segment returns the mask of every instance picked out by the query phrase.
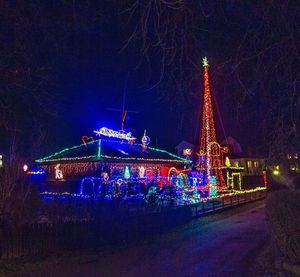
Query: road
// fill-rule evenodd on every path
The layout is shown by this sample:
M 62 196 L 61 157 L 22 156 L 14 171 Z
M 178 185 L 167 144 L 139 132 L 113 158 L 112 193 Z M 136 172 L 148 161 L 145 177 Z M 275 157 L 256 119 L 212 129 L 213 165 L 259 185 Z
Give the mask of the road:
M 194 220 L 188 223 L 145 241 L 139 242 L 116 249 L 106 249 L 95 253 L 75 254 L 70 257 L 59 258 L 45 264 L 41 263 L 38 269 L 23 274 L 17 276 L 90 276 L 165 276 L 260 276 L 253 272 L 254 259 L 264 247 L 268 239 L 264 211 L 264 201 L 258 201 L 244 206 Z

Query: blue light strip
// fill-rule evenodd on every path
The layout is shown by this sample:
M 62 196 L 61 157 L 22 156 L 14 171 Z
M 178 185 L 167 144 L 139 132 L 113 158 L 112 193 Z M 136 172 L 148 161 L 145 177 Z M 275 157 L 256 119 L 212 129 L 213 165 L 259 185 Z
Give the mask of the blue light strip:
M 100 158 L 101 156 L 101 139 L 99 139 L 98 142 L 98 152 L 97 157 Z

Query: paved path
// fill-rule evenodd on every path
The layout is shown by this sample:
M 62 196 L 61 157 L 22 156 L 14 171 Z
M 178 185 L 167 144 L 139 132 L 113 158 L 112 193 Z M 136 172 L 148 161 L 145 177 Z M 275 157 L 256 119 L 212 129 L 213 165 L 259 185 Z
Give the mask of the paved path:
M 195 276 L 260 276 L 252 271 L 253 260 L 264 246 L 267 240 L 267 235 L 264 211 L 264 200 L 217 214 L 197 219 L 191 222 L 148 240 L 120 249 L 108 249 L 102 252 L 71 257 L 49 264 L 31 275 L 32 276 L 110 276 Z

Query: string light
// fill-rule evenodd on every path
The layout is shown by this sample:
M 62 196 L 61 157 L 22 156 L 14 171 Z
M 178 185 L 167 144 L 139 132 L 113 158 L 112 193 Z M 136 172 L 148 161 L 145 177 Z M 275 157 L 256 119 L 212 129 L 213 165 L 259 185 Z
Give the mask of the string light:
M 201 203 L 201 202 L 205 203 L 210 200 L 216 200 L 228 197 L 253 193 L 266 190 L 266 187 L 258 187 L 253 189 L 247 190 L 237 191 L 233 191 L 214 196 L 212 196 L 205 198 L 200 198 L 198 194 L 196 196 L 192 195 L 190 198 L 185 193 L 184 196 L 188 204 L 188 202 L 192 204 L 197 203 Z M 43 195 L 42 196 L 51 198 L 52 197 L 62 197 L 60 198 L 70 197 L 79 198 L 88 200 L 89 199 L 96 199 L 98 198 L 94 195 L 76 194 L 77 193 L 61 192 L 63 193 L 51 192 L 46 191 L 39 194 Z M 148 194 L 151 193 L 156 193 L 157 189 L 157 188 L 153 186 L 149 188 Z M 190 189 L 191 192 L 194 189 Z M 141 195 L 137 195 L 138 198 Z M 180 205 L 180 202 L 176 202 L 179 203 Z
M 31 175 L 40 175 L 45 174 L 45 171 L 41 169 L 42 170 L 32 171 L 27 171 L 26 174 Z
M 209 176 L 210 180 L 209 178 L 209 196 L 217 196 L 217 181 L 216 176 L 211 176 L 213 175 Z
M 170 162 L 190 164 L 192 162 L 184 158 L 180 157 L 165 150 L 155 148 L 151 147 L 146 148 L 155 152 L 162 153 L 166 154 L 174 159 L 149 158 L 131 157 L 122 157 L 116 156 L 102 155 L 102 142 L 121 143 L 120 141 L 116 141 L 106 140 L 101 139 L 100 142 L 98 139 L 98 148 L 97 155 L 82 156 L 68 157 L 59 157 L 68 152 L 85 146 L 84 144 L 78 145 L 68 148 L 62 150 L 53 154 L 36 160 L 37 163 L 55 162 L 62 161 L 66 161 L 87 160 L 94 161 L 101 160 L 102 158 L 118 160 L 131 161 L 137 160 L 135 161 L 154 162 L 165 162 L 169 163 Z M 128 145 L 143 147 L 143 145 L 135 143 L 134 144 L 128 143 Z M 89 145 L 95 142 L 93 141 L 91 142 L 86 142 L 86 145 Z
M 101 135 L 105 136 L 110 137 L 121 139 L 126 139 L 124 140 L 131 141 L 136 139 L 136 138 L 132 136 L 131 132 L 126 133 L 124 130 L 118 131 L 113 130 L 105 127 L 103 127 L 98 130 L 94 131 L 97 135 Z
M 93 143 L 94 141 L 94 139 L 91 135 L 90 137 L 86 136 L 82 136 L 82 141 L 85 146 L 87 146 L 87 142 L 90 141 Z
M 199 159 L 198 167 L 206 172 L 206 183 L 210 184 L 211 181 L 215 181 L 214 177 L 216 178 L 216 184 L 221 186 L 225 184 L 223 176 L 221 170 L 215 167 L 222 167 L 222 162 L 220 157 L 222 148 L 220 146 L 216 141 L 216 134 L 214 120 L 213 115 L 212 100 L 209 81 L 208 69 L 209 65 L 206 56 L 203 61 L 204 73 L 204 88 L 203 101 L 202 124 L 200 144 Z M 213 193 L 216 191 L 212 188 L 211 192 Z M 213 183 L 212 186 L 216 186 Z M 213 178 L 209 177 L 214 176 Z
M 98 149 L 97 158 L 100 158 L 101 156 L 101 139 L 99 139 L 98 142 Z
M 263 171 L 263 178 L 264 186 L 267 187 L 267 176 L 266 171 Z

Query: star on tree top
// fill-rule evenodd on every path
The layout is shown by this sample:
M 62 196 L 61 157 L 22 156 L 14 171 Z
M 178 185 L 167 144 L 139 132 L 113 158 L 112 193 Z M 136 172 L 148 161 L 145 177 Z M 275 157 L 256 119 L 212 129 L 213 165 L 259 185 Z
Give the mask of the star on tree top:
M 207 57 L 204 57 L 202 61 L 203 67 L 208 67 L 209 66 Z

